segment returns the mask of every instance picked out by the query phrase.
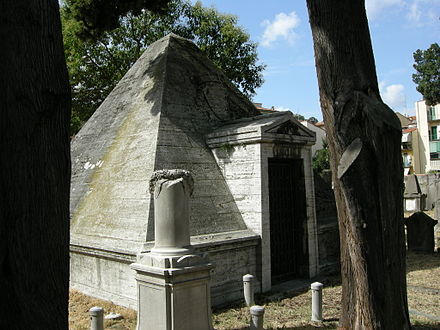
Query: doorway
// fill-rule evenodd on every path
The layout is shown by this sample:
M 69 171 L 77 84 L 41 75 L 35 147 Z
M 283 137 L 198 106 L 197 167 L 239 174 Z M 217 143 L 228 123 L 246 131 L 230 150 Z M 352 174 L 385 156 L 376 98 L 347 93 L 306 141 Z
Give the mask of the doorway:
M 269 194 L 270 228 L 271 264 L 271 273 L 272 283 L 280 282 L 301 277 L 308 277 L 307 220 L 305 188 L 304 165 L 303 159 L 291 159 L 269 158 L 268 163 L 269 167 Z

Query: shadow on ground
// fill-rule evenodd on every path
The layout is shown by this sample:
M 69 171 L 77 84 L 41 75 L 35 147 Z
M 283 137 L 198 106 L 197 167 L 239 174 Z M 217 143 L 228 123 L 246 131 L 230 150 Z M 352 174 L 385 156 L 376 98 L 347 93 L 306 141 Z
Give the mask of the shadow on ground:
M 432 252 L 434 253 L 423 253 L 407 251 L 407 273 L 414 271 L 431 269 L 440 267 L 440 253 Z

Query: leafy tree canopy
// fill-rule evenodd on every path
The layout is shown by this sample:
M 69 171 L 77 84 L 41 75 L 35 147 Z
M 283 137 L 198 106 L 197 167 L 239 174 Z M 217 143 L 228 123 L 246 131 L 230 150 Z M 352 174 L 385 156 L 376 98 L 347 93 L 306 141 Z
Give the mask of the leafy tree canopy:
M 153 42 L 172 32 L 195 42 L 198 46 L 225 74 L 243 93 L 250 97 L 255 93 L 255 89 L 262 85 L 263 81 L 262 72 L 266 66 L 258 63 L 257 44 L 249 40 L 249 36 L 241 27 L 237 26 L 237 17 L 217 12 L 214 8 L 205 8 L 198 1 L 194 6 L 188 0 L 173 0 L 168 5 L 167 15 L 162 15 L 143 10 L 137 15 L 129 13 L 118 20 L 119 27 L 91 38 L 84 39 L 76 37 L 83 31 L 83 23 L 77 20 L 67 2 L 61 11 L 66 59 L 72 87 L 72 111 L 71 132 L 76 133 L 82 125 L 92 114 L 126 72 L 134 63 L 145 49 Z
M 293 115 L 295 119 L 299 120 L 297 121 L 302 121 L 306 120 L 311 123 L 315 124 L 319 121 L 318 120 L 317 118 L 312 116 L 307 119 L 302 115 L 297 113 L 294 113 Z
M 304 121 L 305 119 L 305 117 L 303 115 L 294 113 L 293 116 L 293 117 L 299 121 Z
M 70 14 L 79 24 L 76 33 L 81 37 L 86 39 L 95 36 L 99 36 L 105 31 L 114 29 L 119 27 L 120 22 L 119 18 L 129 13 L 138 14 L 144 9 L 157 13 L 162 14 L 166 13 L 170 0 L 65 0 L 65 8 L 69 10 Z
M 311 117 L 306 120 L 314 124 L 318 123 L 318 119 L 317 118 L 312 116 L 313 117 Z
M 415 61 L 414 68 L 417 72 L 412 75 L 412 79 L 417 85 L 416 90 L 422 94 L 427 105 L 434 105 L 440 103 L 440 47 L 437 43 L 433 43 L 427 50 L 422 50 L 418 49 L 413 55 Z

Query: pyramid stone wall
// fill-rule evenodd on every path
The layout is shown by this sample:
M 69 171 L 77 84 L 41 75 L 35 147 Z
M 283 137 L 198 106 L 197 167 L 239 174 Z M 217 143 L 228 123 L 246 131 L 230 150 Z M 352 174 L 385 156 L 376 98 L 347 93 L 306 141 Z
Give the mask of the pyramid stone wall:
M 146 236 L 150 201 L 147 194 L 148 176 L 154 169 L 155 150 L 160 116 L 156 115 L 160 104 L 162 89 L 161 83 L 153 81 L 154 71 L 164 66 L 163 57 L 154 56 L 161 49 L 157 43 L 133 66 L 81 130 L 72 142 L 71 225 L 71 243 L 120 251 L 135 251 L 142 248 Z M 144 94 L 145 89 L 154 101 L 145 101 Z
M 256 109 L 200 51 L 196 46 L 187 40 L 174 35 L 169 35 L 150 46 L 119 83 L 75 138 L 72 143 L 72 158 L 73 164 L 71 210 L 71 243 L 78 246 L 98 247 L 105 250 L 135 253 L 142 251 L 145 242 L 154 240 L 153 213 L 148 187 L 148 182 L 152 172 L 158 169 L 182 168 L 192 171 L 195 181 L 195 189 L 191 204 L 191 234 L 196 235 L 247 229 L 212 154 L 205 142 L 205 135 L 228 120 L 259 114 Z
M 195 181 L 194 194 L 191 203 L 191 234 L 196 235 L 245 229 L 246 227 L 232 195 L 210 149 L 206 146 L 205 139 L 206 134 L 229 120 L 257 114 L 255 108 L 235 90 L 220 72 L 209 61 L 199 61 L 197 56 L 200 51 L 194 46 L 181 38 L 176 38 L 169 46 L 170 50 L 167 55 L 167 77 L 165 85 L 157 145 L 155 168 L 184 168 L 189 170 L 193 173 Z M 184 51 L 190 44 L 195 52 Z

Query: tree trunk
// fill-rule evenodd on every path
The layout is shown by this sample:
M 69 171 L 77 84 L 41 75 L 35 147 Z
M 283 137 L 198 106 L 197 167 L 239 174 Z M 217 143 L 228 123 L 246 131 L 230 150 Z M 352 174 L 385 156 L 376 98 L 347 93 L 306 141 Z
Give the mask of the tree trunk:
M 3 0 L 0 4 L 0 72 L 1 76 L 0 101 L 0 288 L 2 296 L 0 306 L 0 329 L 67 329 L 68 323 L 69 239 L 69 206 L 70 160 L 68 128 L 70 116 L 70 91 L 63 50 L 58 0 Z
M 363 0 L 307 0 L 310 22 L 314 41 L 315 57 L 320 93 L 320 99 L 331 156 L 331 166 L 338 211 L 341 247 L 342 303 L 340 325 L 341 329 L 410 329 L 406 294 L 405 251 L 403 224 L 403 172 L 400 147 L 401 139 L 401 127 L 396 115 L 380 98 L 366 14 Z

